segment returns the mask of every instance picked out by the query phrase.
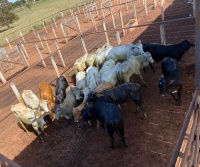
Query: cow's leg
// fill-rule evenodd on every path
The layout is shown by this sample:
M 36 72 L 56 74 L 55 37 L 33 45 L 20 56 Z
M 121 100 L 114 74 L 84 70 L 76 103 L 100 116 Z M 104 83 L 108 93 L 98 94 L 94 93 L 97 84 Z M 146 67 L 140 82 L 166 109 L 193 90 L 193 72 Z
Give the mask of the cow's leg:
M 28 135 L 30 136 L 30 132 L 28 131 L 26 127 L 22 121 L 18 119 L 19 122 Z
M 152 64 L 153 63 L 149 63 L 150 66 L 153 72 L 154 71 L 155 73 L 155 70 Z
M 176 98 L 174 93 L 171 93 L 172 98 L 173 96 L 174 101 L 178 101 Z
M 37 132 L 39 136 L 41 141 L 44 142 L 44 140 L 42 136 L 41 137 L 41 132 L 39 130 L 39 124 L 38 126 L 37 122 L 33 122 L 32 125 L 32 126 L 36 132 Z
M 124 127 L 122 122 L 120 126 L 120 127 L 118 131 L 119 131 L 119 134 L 121 138 L 124 145 L 124 147 L 128 147 L 128 146 L 125 141 L 124 134 Z
M 110 126 L 106 128 L 108 129 L 107 130 L 109 134 L 111 143 L 112 146 L 111 146 L 113 150 L 114 146 L 114 139 L 113 134 L 114 132 L 112 127 Z
M 145 87 L 147 87 L 147 86 L 140 72 L 138 74 Z

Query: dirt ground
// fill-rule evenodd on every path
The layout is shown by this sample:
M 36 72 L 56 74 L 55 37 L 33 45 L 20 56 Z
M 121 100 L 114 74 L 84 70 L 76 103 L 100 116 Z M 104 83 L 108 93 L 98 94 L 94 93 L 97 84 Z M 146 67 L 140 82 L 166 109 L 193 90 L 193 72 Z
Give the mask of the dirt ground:
M 173 149 L 177 140 L 184 121 L 187 110 L 191 101 L 191 96 L 194 91 L 194 50 L 192 47 L 184 56 L 180 63 L 183 73 L 183 87 L 182 96 L 183 106 L 178 106 L 173 100 L 171 96 L 167 94 L 163 97 L 159 96 L 158 89 L 158 81 L 161 74 L 161 68 L 160 63 L 154 63 L 155 73 L 149 67 L 142 74 L 147 84 L 148 88 L 142 87 L 142 96 L 144 103 L 147 116 L 146 120 L 141 119 L 142 115 L 140 112 L 135 114 L 136 105 L 131 101 L 122 106 L 122 113 L 125 125 L 125 137 L 128 147 L 127 149 L 123 145 L 118 134 L 115 134 L 115 148 L 111 149 L 110 139 L 106 131 L 102 128 L 96 129 L 95 125 L 91 126 L 84 126 L 82 121 L 75 123 L 71 120 L 62 119 L 54 120 L 52 124 L 44 129 L 49 136 L 45 138 L 45 142 L 42 143 L 37 136 L 31 126 L 28 127 L 32 134 L 28 136 L 16 121 L 12 122 L 12 116 L 1 120 L 4 121 L 7 119 L 8 123 L 7 126 L 12 126 L 15 131 L 9 129 L 0 140 L 0 152 L 21 166 L 26 167 L 78 167 L 166 167 L 169 163 Z M 174 23 L 166 26 L 167 42 L 173 44 L 180 42 L 185 39 L 194 42 L 194 20 Z M 166 0 L 167 7 L 165 18 L 168 19 L 186 17 L 191 13 L 191 5 L 182 0 Z M 150 35 L 155 27 L 150 26 L 142 28 L 136 30 L 121 39 L 123 44 L 131 42 L 135 43 L 140 38 L 143 43 L 148 42 L 160 43 L 159 37 L 156 33 L 154 38 Z M 150 13 L 149 17 L 139 18 L 139 23 L 142 24 L 153 21 L 160 21 L 160 8 Z M 134 77 L 132 81 L 142 84 L 138 77 Z M 179 14 L 177 9 L 179 9 Z

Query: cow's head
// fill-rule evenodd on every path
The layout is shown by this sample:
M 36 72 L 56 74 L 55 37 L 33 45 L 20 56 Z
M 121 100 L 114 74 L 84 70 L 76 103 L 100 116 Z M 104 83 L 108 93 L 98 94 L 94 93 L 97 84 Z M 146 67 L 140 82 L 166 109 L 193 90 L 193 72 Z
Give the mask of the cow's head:
M 79 88 L 75 86 L 70 86 L 70 88 L 72 91 L 76 99 L 77 100 L 81 100 L 81 92 Z
M 53 110 L 54 114 L 54 118 L 58 120 L 60 118 L 61 114 L 61 109 L 60 104 L 55 104 Z
M 58 90 L 58 91 L 55 97 L 56 98 L 56 102 L 61 104 L 62 103 L 63 103 L 66 96 L 66 91 L 62 89 Z
M 76 108 L 73 108 L 72 113 L 73 111 L 74 121 L 75 122 L 79 122 L 79 121 L 82 117 L 81 113 L 83 112 L 77 109 L 79 108 L 74 107 Z

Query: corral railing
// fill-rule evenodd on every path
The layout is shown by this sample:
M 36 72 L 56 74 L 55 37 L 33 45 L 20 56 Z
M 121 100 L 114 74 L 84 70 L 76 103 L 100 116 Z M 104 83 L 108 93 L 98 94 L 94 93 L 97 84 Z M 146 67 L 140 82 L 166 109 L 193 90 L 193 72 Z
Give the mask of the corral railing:
M 0 154 L 0 166 L 3 167 L 21 167 L 21 166 L 12 161 L 6 157 L 4 155 Z
M 171 158 L 170 162 L 169 167 L 185 167 L 185 166 L 189 167 L 193 166 L 195 167 L 199 166 L 200 158 L 199 149 L 200 143 L 199 138 L 200 140 L 200 111 L 199 107 L 200 103 L 200 91 L 196 90 L 193 94 L 192 102 L 190 104 L 188 112 L 185 120 L 180 134 L 176 145 Z

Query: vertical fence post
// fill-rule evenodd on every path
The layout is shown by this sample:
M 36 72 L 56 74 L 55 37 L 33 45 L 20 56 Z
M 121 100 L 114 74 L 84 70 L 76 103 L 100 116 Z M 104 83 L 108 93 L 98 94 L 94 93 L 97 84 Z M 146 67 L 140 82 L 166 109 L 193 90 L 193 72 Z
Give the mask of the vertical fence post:
M 118 45 L 121 45 L 121 41 L 119 31 L 116 31 L 116 36 Z
M 128 12 L 128 4 L 127 0 L 125 0 L 126 5 L 126 9 Z
M 43 38 L 44 40 L 46 45 L 49 52 L 50 54 L 51 52 L 51 51 L 47 41 L 45 36 L 43 34 Z
M 103 8 L 103 5 L 100 3 L 101 10 L 103 18 L 104 20 L 105 16 Z
M 119 10 L 119 14 L 122 28 L 124 28 L 124 25 L 123 18 L 121 10 Z M 122 29 L 123 33 L 124 37 L 125 35 L 125 29 Z
M 24 52 L 27 59 L 29 58 L 28 54 L 23 43 L 21 44 L 22 48 L 23 52 Z
M 197 16 L 196 13 L 196 5 L 197 7 L 196 2 L 197 4 L 196 0 L 193 0 L 193 16 L 196 17 Z
M 146 0 L 144 0 L 145 13 L 147 17 L 148 14 L 147 5 Z
M 39 56 L 42 61 L 44 68 L 46 68 L 46 64 L 40 51 L 37 45 L 37 43 L 35 43 L 35 47 L 37 51 Z
M 134 18 L 137 19 L 137 14 L 135 5 L 134 0 L 130 0 L 132 1 L 133 8 Z
M 57 24 L 56 24 L 54 16 L 52 14 L 52 19 L 55 26 L 57 29 Z
M 90 12 L 90 16 L 92 20 L 94 27 L 95 25 L 95 30 L 98 31 L 97 26 L 95 21 L 94 16 L 92 12 Z
M 68 43 L 66 36 L 64 28 L 62 23 L 61 21 L 60 25 L 64 38 L 67 44 L 67 41 Z
M 0 79 L 4 85 L 6 82 L 7 82 L 2 72 L 0 70 Z
M 63 10 L 62 12 L 61 10 L 61 14 L 62 20 L 64 17 Z
M 65 63 L 62 55 L 59 47 L 55 39 L 54 42 L 54 43 L 59 54 L 59 56 L 61 60 L 63 67 L 66 67 L 66 64 Z
M 44 46 L 42 42 L 39 34 L 37 30 L 37 35 L 43 49 L 44 49 Z
M 76 15 L 74 16 L 76 24 L 76 25 L 79 31 L 80 33 L 81 31 L 81 29 L 80 24 L 78 18 L 78 16 Z
M 11 81 L 10 84 L 11 87 L 19 102 L 25 105 L 24 101 L 21 95 L 18 90 L 13 81 Z
M 25 42 L 25 40 L 23 36 L 21 31 L 20 30 L 20 35 L 24 42 Z
M 43 21 L 43 26 L 45 30 L 46 33 L 48 33 L 47 29 L 46 28 L 45 23 Z
M 155 10 L 157 6 L 156 1 L 158 0 L 153 0 L 154 6 Z
M 112 4 L 111 0 L 110 1 L 110 3 L 109 8 L 112 19 L 114 30 L 116 27 L 115 22 L 113 14 L 113 11 Z
M 27 60 L 24 54 L 21 50 L 19 45 L 17 45 L 17 50 L 21 57 L 25 65 L 27 65 L 29 67 L 28 61 Z
M 32 25 L 31 24 L 31 28 L 34 33 L 35 37 L 36 35 L 35 30 L 34 29 Z
M 50 58 L 55 71 L 56 71 L 57 77 L 60 77 L 60 73 L 54 59 L 52 55 Z
M 165 32 L 165 28 L 164 24 L 161 24 L 160 27 L 160 32 L 161 42 L 162 44 L 166 44 Z M 160 3 L 161 7 L 161 19 L 164 20 L 164 15 L 163 4 L 163 0 L 161 0 L 161 5 Z
M 10 48 L 11 50 L 12 48 L 12 47 L 7 37 L 5 37 L 6 40 Z
M 57 37 L 57 36 L 53 27 L 54 26 L 51 26 L 52 28 L 53 33 L 55 38 L 58 38 Z M 58 39 L 56 39 L 56 40 L 57 40 Z
M 82 44 L 82 45 L 84 49 L 85 53 L 89 53 L 87 51 L 86 45 L 81 35 L 80 37 Z
M 105 33 L 106 40 L 108 44 L 110 44 L 108 36 L 108 32 L 107 34 L 106 29 L 107 31 L 106 26 L 104 20 L 103 20 L 102 24 L 103 22 L 103 26 Z

